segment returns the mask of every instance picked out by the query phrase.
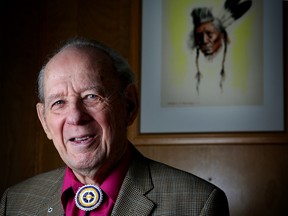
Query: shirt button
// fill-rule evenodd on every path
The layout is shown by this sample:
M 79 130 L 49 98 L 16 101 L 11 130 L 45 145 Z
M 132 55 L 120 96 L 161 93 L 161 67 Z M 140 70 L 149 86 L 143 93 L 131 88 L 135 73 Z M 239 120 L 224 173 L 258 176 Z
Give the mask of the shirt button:
M 48 213 L 51 213 L 53 210 L 53 208 L 51 207 L 49 208 L 48 209 Z

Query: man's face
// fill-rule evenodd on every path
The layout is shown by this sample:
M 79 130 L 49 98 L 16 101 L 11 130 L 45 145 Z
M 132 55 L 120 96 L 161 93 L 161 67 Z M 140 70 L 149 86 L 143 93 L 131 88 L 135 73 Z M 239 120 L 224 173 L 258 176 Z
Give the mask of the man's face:
M 44 75 L 44 103 L 37 104 L 38 115 L 45 131 L 49 139 L 52 139 L 55 146 L 64 162 L 73 170 L 84 175 L 100 169 L 108 169 L 115 164 L 124 153 L 127 147 L 126 132 L 127 125 L 131 124 L 134 119 L 127 110 L 127 98 L 124 93 L 120 93 L 120 82 L 116 79 L 115 70 L 111 60 L 108 56 L 101 51 L 87 48 L 78 49 L 74 48 L 67 48 L 59 53 L 50 60 L 46 67 Z M 136 92 L 135 88 L 128 88 L 128 92 L 130 103 L 135 102 Z
M 222 40 L 223 34 L 217 29 L 213 23 L 214 22 L 207 22 L 202 24 L 195 29 L 195 43 L 198 48 L 202 51 L 205 56 L 209 56 L 217 53 L 217 52 L 220 48 L 222 45 Z

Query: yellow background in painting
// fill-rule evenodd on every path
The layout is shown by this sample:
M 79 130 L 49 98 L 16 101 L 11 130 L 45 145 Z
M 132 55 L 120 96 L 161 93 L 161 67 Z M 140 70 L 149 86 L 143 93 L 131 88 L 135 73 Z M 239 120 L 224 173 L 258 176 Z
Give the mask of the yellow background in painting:
M 171 68 L 171 71 L 174 71 L 173 80 L 180 83 L 185 76 L 184 76 L 187 71 L 187 65 L 189 60 L 189 56 L 185 55 L 183 52 L 183 42 L 188 31 L 187 26 L 189 26 L 189 18 L 187 12 L 187 8 L 190 8 L 191 4 L 191 0 L 169 0 L 164 2 L 163 7 L 163 13 L 165 13 L 165 20 L 163 20 L 164 26 L 163 24 L 163 28 L 166 28 L 164 32 L 166 32 L 165 38 L 168 38 L 168 41 L 164 41 L 170 45 L 171 50 L 165 49 L 167 47 L 164 43 L 163 46 L 168 55 L 167 62 L 163 62 L 164 64 L 168 63 Z
M 253 13 L 249 13 L 245 19 L 242 19 L 241 25 L 237 25 L 234 29 L 233 36 L 233 41 L 231 41 L 231 45 L 233 42 L 233 49 L 230 50 L 232 56 L 231 61 L 232 59 L 232 65 L 236 65 L 233 68 L 234 77 L 233 82 L 234 87 L 239 88 L 243 91 L 248 88 L 247 87 L 247 78 L 249 70 L 250 64 L 254 63 L 252 61 L 251 63 L 251 58 L 249 58 L 249 53 L 250 53 L 246 46 L 243 46 L 243 44 L 249 44 L 250 40 L 251 40 L 251 36 L 249 33 L 253 32 L 253 24 L 252 26 Z

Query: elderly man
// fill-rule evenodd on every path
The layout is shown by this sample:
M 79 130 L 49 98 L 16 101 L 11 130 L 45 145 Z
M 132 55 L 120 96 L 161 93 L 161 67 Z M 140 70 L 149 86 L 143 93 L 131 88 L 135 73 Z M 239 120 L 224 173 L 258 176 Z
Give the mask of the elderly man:
M 126 135 L 127 127 L 133 123 L 139 107 L 137 92 L 133 80 L 133 74 L 129 66 L 117 53 L 100 43 L 80 38 L 75 38 L 66 43 L 43 67 L 40 72 L 38 81 L 40 102 L 36 105 L 39 118 L 48 138 L 52 140 L 59 154 L 67 166 L 59 169 L 36 176 L 6 190 L 1 202 L 0 215 L 136 215 L 229 215 L 228 204 L 224 192 L 217 187 L 191 174 L 167 166 L 146 158 L 138 152 L 128 140 Z

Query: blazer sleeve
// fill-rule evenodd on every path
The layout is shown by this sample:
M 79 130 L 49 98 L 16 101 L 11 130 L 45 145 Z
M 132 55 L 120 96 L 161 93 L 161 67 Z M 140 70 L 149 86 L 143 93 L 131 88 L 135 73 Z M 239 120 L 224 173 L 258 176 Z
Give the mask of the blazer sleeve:
M 224 192 L 218 188 L 215 188 L 210 195 L 205 204 L 202 210 L 200 215 L 203 216 L 229 216 L 229 210 L 228 201 L 226 196 Z

